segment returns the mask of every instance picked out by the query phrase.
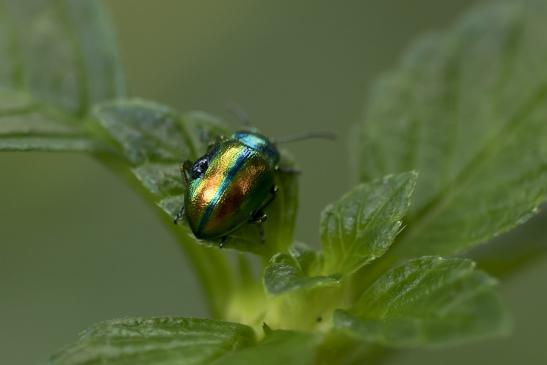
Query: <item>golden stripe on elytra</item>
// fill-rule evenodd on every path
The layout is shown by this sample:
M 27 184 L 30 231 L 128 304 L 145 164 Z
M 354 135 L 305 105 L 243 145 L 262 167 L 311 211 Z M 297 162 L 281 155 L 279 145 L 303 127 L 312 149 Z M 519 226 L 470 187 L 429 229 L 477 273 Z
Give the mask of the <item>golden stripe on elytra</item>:
M 202 179 L 196 190 L 196 195 L 202 198 L 197 204 L 202 207 L 202 214 L 198 221 L 202 220 L 207 208 L 211 201 L 216 195 L 218 190 L 221 186 L 223 181 L 226 177 L 225 173 L 230 170 L 237 160 L 237 155 L 247 147 L 234 145 L 228 148 L 221 158 L 215 161 L 209 168 L 210 172 L 206 173 L 208 179 Z

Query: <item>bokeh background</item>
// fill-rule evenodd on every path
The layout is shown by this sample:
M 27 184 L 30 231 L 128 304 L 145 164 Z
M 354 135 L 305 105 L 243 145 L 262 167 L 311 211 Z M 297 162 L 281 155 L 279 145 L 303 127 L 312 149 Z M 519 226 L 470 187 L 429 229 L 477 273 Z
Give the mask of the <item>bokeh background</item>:
M 359 120 L 368 85 L 383 72 L 395 67 L 403 50 L 418 34 L 445 28 L 475 1 L 396 0 L 298 1 L 241 1 L 165 0 L 159 1 L 109 0 L 104 3 L 110 10 L 126 69 L 129 94 L 174 106 L 181 110 L 199 109 L 227 116 L 226 104 L 235 101 L 250 115 L 253 123 L 267 135 L 280 136 L 300 131 L 332 129 L 341 135 L 336 143 L 308 142 L 289 146 L 302 168 L 300 209 L 297 237 L 305 242 L 318 242 L 318 222 L 321 209 L 352 186 L 351 159 L 347 143 L 351 125 Z M 30 364 L 43 362 L 52 352 L 75 339 L 78 332 L 96 321 L 125 316 L 175 315 L 206 316 L 200 291 L 182 253 L 157 217 L 140 198 L 110 172 L 88 156 L 71 154 L 1 153 L 0 162 L 0 364 Z M 516 324 L 513 336 L 447 350 L 409 351 L 391 359 L 391 364 L 516 364 L 542 364 L 547 362 L 545 309 L 547 305 L 547 259 L 541 259 L 503 282 L 500 289 L 514 315 Z

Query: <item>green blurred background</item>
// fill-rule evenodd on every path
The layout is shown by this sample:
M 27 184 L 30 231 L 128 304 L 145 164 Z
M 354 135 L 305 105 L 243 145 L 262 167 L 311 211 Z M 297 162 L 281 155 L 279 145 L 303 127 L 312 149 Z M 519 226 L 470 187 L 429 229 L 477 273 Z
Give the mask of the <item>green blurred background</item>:
M 396 66 L 403 49 L 420 33 L 445 28 L 465 9 L 476 1 L 391 0 L 309 1 L 198 1 L 164 0 L 160 1 L 110 0 L 105 2 L 111 13 L 126 69 L 129 94 L 171 105 L 181 110 L 199 109 L 226 115 L 226 103 L 236 101 L 247 111 L 255 125 L 269 136 L 280 136 L 306 130 L 332 129 L 341 136 L 336 143 L 306 142 L 290 147 L 304 171 L 301 177 L 301 206 L 296 236 L 303 241 L 316 243 L 318 239 L 318 217 L 322 208 L 352 186 L 347 138 L 351 125 L 359 119 L 367 87 L 380 74 Z M 44 361 L 50 353 L 73 340 L 79 331 L 97 321 L 123 316 L 171 315 L 206 316 L 199 289 L 183 255 L 166 229 L 144 202 L 110 172 L 86 155 L 1 153 L 0 158 L 0 364 L 30 364 Z M 394 364 L 488 364 L 547 364 L 545 309 L 547 305 L 547 260 L 543 259 L 505 281 L 500 289 L 514 314 L 516 324 L 514 336 L 446 350 L 404 352 L 390 361 Z

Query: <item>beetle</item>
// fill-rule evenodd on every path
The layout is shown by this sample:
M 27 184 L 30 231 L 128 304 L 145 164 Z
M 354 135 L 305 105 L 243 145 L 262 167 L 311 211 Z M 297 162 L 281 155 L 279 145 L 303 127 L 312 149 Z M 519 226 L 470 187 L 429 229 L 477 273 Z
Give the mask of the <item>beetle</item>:
M 213 143 L 209 145 L 207 152 L 194 162 L 187 160 L 181 165 L 181 174 L 186 186 L 183 205 L 174 218 L 175 225 L 185 218 L 195 238 L 210 241 L 218 241 L 221 248 L 231 233 L 247 223 L 254 223 L 258 225 L 261 241 L 264 242 L 264 232 L 262 224 L 268 218 L 264 210 L 275 198 L 278 188 L 275 182 L 277 173 L 298 173 L 297 170 L 279 167 L 280 154 L 276 144 L 311 138 L 332 138 L 331 134 L 323 133 L 305 134 L 274 142 L 256 131 L 237 131 L 227 138 L 220 137 Z

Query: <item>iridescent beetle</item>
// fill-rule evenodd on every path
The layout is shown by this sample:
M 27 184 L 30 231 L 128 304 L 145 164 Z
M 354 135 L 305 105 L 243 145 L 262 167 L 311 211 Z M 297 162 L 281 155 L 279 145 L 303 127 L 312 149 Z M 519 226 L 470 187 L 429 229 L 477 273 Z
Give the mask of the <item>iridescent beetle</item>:
M 210 145 L 207 152 L 194 162 L 186 160 L 180 168 L 186 188 L 184 204 L 174 219 L 175 224 L 185 218 L 196 238 L 211 241 L 218 241 L 221 248 L 230 234 L 246 223 L 257 223 L 262 241 L 264 241 L 264 234 L 262 224 L 267 218 L 264 210 L 275 198 L 278 188 L 275 183 L 276 173 L 298 173 L 293 169 L 284 169 L 279 166 L 280 154 L 275 143 L 288 142 L 311 138 L 334 138 L 332 134 L 327 132 L 300 135 L 274 142 L 259 133 L 248 131 L 237 131 L 228 138 L 218 138 L 216 142 Z

